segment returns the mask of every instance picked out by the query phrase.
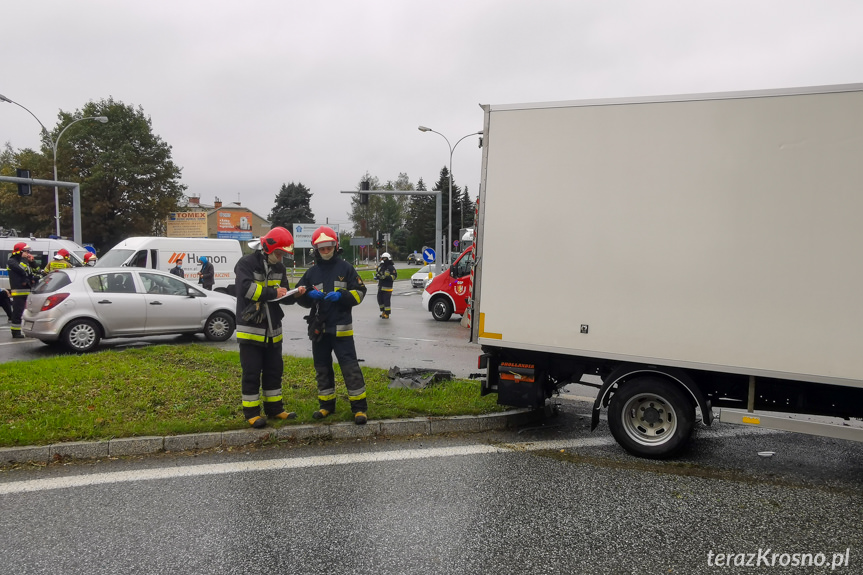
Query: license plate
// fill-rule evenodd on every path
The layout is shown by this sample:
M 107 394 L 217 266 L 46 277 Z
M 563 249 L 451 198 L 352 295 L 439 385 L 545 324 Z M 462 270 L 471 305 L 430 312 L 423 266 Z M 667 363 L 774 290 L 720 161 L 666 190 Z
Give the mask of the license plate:
M 31 330 L 32 330 L 33 326 L 34 326 L 34 322 L 28 321 L 23 323 L 25 324 L 23 325 L 24 329 Z

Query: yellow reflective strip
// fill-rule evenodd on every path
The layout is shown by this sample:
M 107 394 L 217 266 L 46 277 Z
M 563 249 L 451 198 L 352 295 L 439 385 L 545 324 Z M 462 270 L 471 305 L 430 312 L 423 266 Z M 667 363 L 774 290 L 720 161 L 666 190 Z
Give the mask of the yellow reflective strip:
M 319 394 L 318 399 L 322 401 L 326 401 L 336 399 L 336 395 L 334 394 L 330 394 L 332 395 L 320 395 Z
M 267 402 L 274 402 L 281 401 L 282 399 L 282 395 L 277 395 L 279 396 L 270 396 L 264 397 L 264 401 Z
M 365 399 L 367 396 L 366 392 L 364 392 L 360 394 L 355 396 L 349 396 L 349 400 L 351 401 L 355 401 L 363 399 Z
M 243 401 L 242 404 L 243 407 L 258 407 L 262 404 L 260 400 L 255 400 L 257 401 Z
M 362 295 L 359 291 L 355 290 L 351 290 L 350 292 L 353 296 L 357 303 L 361 303 L 362 301 Z
M 493 333 L 485 332 L 484 328 L 485 318 L 485 313 L 480 312 L 479 317 L 479 327 L 478 334 L 479 332 L 479 337 L 483 337 L 491 339 L 502 339 L 502 334 L 498 333 Z
M 354 333 L 353 330 L 346 330 L 348 331 L 337 332 L 336 336 L 339 337 L 346 337 L 353 336 Z
M 237 332 L 237 339 L 242 339 L 256 341 L 264 342 L 266 338 L 263 336 L 253 334 L 249 334 L 240 332 Z

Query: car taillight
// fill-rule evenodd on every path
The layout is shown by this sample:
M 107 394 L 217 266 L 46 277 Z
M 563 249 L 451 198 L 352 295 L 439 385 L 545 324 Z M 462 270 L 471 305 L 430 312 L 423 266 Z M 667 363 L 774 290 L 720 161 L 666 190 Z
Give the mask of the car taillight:
M 53 308 L 59 304 L 70 295 L 67 293 L 61 293 L 48 296 L 42 306 L 40 311 L 45 311 L 49 310 Z

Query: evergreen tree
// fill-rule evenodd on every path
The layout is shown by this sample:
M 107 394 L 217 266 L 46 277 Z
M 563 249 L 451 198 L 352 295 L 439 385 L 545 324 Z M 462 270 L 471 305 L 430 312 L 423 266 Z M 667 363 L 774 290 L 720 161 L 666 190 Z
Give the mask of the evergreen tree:
M 287 185 L 283 183 L 275 199 L 275 205 L 269 215 L 269 219 L 274 227 L 279 226 L 283 227 L 293 232 L 293 224 L 306 223 L 315 223 L 315 217 L 310 207 L 312 192 L 301 183 L 291 183 Z
M 434 246 L 435 235 L 436 205 L 436 197 L 431 195 L 417 195 L 411 197 L 407 215 L 406 229 L 408 234 L 406 248 L 406 252 L 419 251 L 426 247 Z M 416 186 L 416 191 L 427 191 L 427 187 L 421 177 Z
M 449 236 L 453 240 L 457 240 L 461 216 L 460 215 L 460 201 L 453 201 L 450 212 L 449 191 L 449 170 L 445 165 L 441 170 L 439 179 L 432 190 L 442 190 L 442 208 L 443 212 L 442 221 L 442 233 L 444 244 Z M 461 193 L 460 189 L 456 184 L 453 177 L 452 186 L 452 194 L 454 199 L 459 198 Z M 447 252 L 455 249 L 450 245 L 445 247 Z M 452 222 L 452 226 L 451 234 L 449 228 L 450 222 Z

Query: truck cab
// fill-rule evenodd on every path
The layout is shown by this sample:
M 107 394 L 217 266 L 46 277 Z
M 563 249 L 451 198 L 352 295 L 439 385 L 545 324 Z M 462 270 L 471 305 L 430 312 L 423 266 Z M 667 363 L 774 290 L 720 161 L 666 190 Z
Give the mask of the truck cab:
M 431 312 L 433 318 L 438 321 L 448 321 L 453 314 L 464 315 L 469 307 L 468 303 L 472 289 L 472 272 L 474 261 L 474 254 L 473 245 L 462 252 L 451 266 L 433 279 L 425 289 L 422 296 L 422 307 Z

